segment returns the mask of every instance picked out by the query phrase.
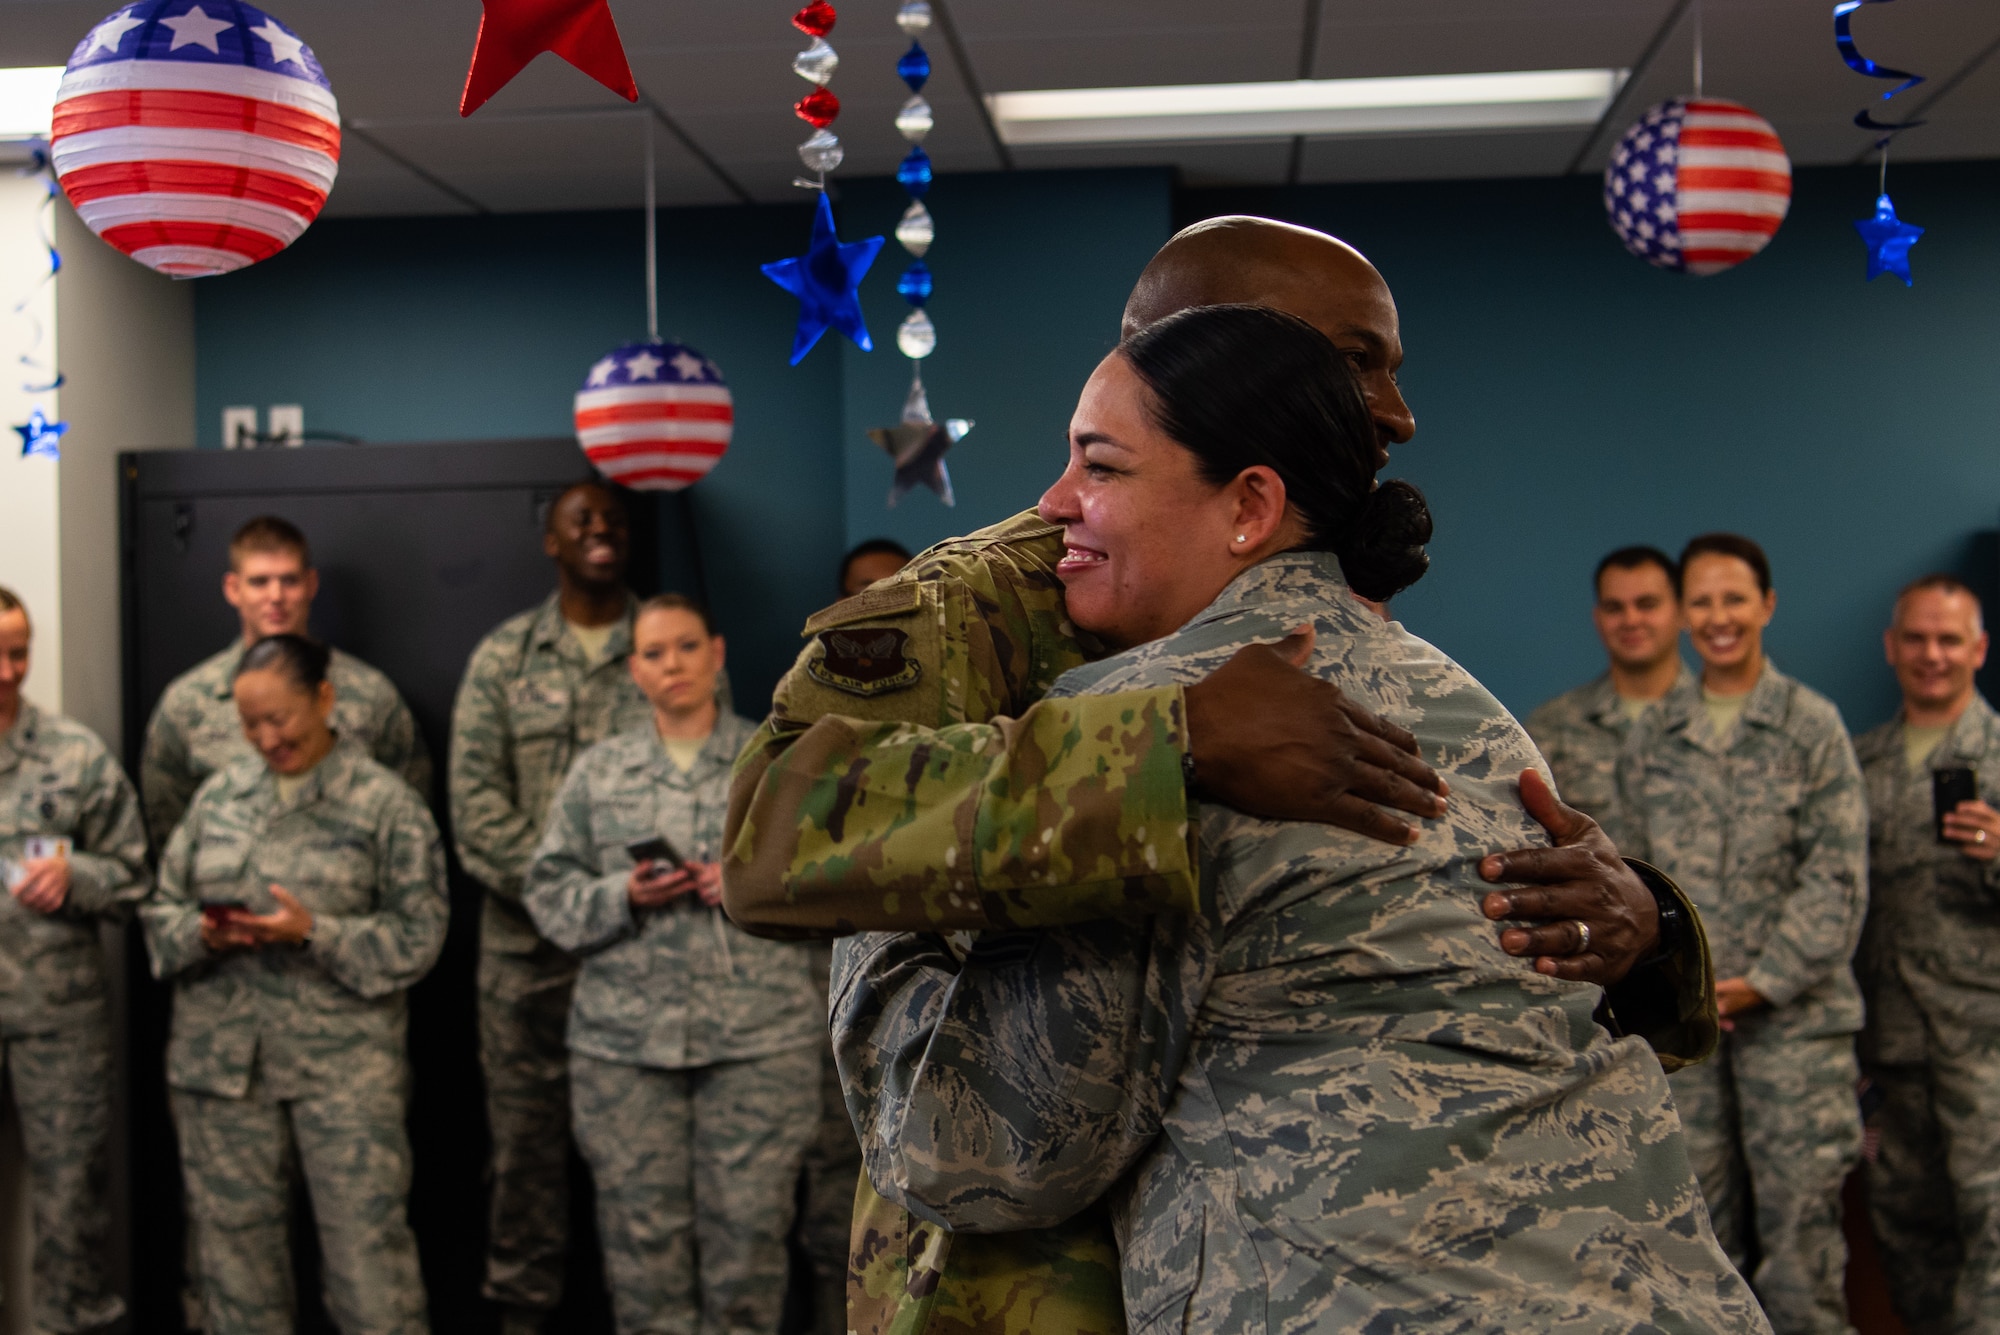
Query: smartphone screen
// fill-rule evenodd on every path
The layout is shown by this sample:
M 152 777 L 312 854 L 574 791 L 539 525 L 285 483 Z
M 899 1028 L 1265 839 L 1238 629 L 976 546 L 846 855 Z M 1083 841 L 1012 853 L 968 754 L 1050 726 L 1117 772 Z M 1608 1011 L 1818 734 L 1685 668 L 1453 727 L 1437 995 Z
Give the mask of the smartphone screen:
M 1976 772 L 1972 768 L 1958 767 L 1933 771 L 1933 804 L 1936 835 L 1939 842 L 1956 842 L 1946 839 L 1943 822 L 1946 814 L 1955 811 L 1961 802 L 1976 800 L 1978 796 Z

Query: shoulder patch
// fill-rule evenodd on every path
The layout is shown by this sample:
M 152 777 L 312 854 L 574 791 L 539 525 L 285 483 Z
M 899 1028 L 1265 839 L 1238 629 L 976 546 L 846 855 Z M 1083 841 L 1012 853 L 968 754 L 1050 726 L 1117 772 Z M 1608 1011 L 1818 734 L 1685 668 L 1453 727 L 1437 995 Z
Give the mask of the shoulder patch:
M 807 662 L 807 674 L 822 684 L 857 696 L 871 697 L 911 687 L 922 678 L 922 665 L 907 653 L 909 637 L 905 631 L 891 627 L 868 627 L 845 630 L 829 630 L 819 633 L 819 653 Z
M 921 601 L 921 588 L 915 580 L 901 580 L 885 586 L 872 587 L 823 609 L 807 621 L 802 634 L 812 636 L 828 628 L 859 621 L 904 615 L 917 609 Z

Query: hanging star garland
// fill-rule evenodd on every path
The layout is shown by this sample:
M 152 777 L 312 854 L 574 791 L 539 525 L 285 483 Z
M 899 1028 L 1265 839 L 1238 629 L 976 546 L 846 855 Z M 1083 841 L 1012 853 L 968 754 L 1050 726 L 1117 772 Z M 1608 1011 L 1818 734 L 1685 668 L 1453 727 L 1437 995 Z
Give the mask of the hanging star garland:
M 1888 150 L 1895 135 L 1926 123 L 1916 119 L 1893 122 L 1878 121 L 1867 107 L 1855 114 L 1854 123 L 1861 128 L 1882 132 L 1875 145 L 1881 156 L 1877 201 L 1873 216 L 1852 223 L 1868 250 L 1866 281 L 1871 282 L 1883 273 L 1895 274 L 1908 286 L 1914 286 L 1908 253 L 1926 229 L 1899 220 L 1887 187 Z M 1836 46 L 1844 62 L 1856 72 L 1871 78 L 1903 81 L 1880 96 L 1885 101 L 1926 81 L 1926 76 L 1886 66 L 1865 57 L 1858 50 L 1851 29 L 1852 16 L 1865 4 L 1890 3 L 1894 0 L 1838 0 L 1833 9 Z
M 40 457 L 55 460 L 60 458 L 59 441 L 69 428 L 69 424 L 63 421 L 49 422 L 39 407 L 33 409 L 26 424 L 12 428 L 22 439 L 23 445 L 21 453 L 24 458 Z
M 639 93 L 606 0 L 482 0 L 483 12 L 460 105 L 461 116 L 469 116 L 524 69 L 539 53 L 550 51 L 627 100 L 637 102 Z
M 873 349 L 858 298 L 858 286 L 885 242 L 881 235 L 853 243 L 841 243 L 837 236 L 830 204 L 822 191 L 818 201 L 811 240 L 805 255 L 761 265 L 762 273 L 799 300 L 800 310 L 790 362 L 796 367 L 830 326 L 843 334 L 865 352 Z
M 953 418 L 941 423 L 933 421 L 921 381 L 912 384 L 900 421 L 894 426 L 869 429 L 869 437 L 888 453 L 896 467 L 887 503 L 893 508 L 902 497 L 919 485 L 931 488 L 948 507 L 956 502 L 945 458 L 949 449 L 972 430 L 973 421 Z
M 1890 197 L 1882 193 L 1878 198 L 1873 218 L 1854 221 L 1853 226 L 1868 248 L 1867 281 L 1872 281 L 1883 273 L 1889 273 L 1899 278 L 1908 286 L 1914 285 L 1908 256 L 1910 249 L 1927 229 L 1899 221 Z

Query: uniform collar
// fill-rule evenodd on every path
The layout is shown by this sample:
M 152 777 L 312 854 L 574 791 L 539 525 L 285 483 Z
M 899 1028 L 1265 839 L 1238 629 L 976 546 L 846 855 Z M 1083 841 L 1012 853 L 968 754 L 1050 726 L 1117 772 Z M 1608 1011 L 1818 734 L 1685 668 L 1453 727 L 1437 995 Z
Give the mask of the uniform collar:
M 1996 732 L 2000 732 L 2000 718 L 1976 690 L 1966 707 L 1947 729 L 1943 737 L 1931 755 L 1928 767 L 1932 769 L 1976 766 L 1976 762 L 1991 754 L 1995 746 Z M 1899 718 L 1897 731 L 1900 736 L 1904 726 Z
M 567 641 L 577 651 L 576 656 L 581 658 L 580 647 L 566 633 L 568 623 L 562 614 L 559 591 L 550 596 L 538 610 L 531 631 L 531 641 L 535 647 L 554 649 L 561 653 L 560 646 Z M 637 606 L 637 598 L 627 590 L 625 609 L 620 620 L 612 624 L 602 661 L 620 661 L 630 655 L 632 646 L 632 629 Z M 597 665 L 595 660 L 589 666 Z
M 1585 688 L 1583 711 L 1591 721 L 1600 724 L 1619 726 L 1623 717 L 1623 699 L 1617 691 L 1609 670 Z M 1677 654 L 1677 674 L 1667 693 L 1669 697 L 1691 680 L 1693 675 L 1688 669 L 1684 659 L 1679 659 Z
M 210 685 L 212 696 L 218 700 L 230 700 L 233 696 L 233 683 L 242 659 L 249 647 L 239 636 L 232 644 L 210 658 L 204 666 L 215 670 L 216 674 Z
M 1337 556 L 1327 551 L 1293 550 L 1275 554 L 1237 575 L 1207 608 L 1190 621 L 1185 629 L 1209 624 L 1305 593 L 1324 600 L 1330 590 L 1339 593 L 1351 593 Z
M 0 734 L 0 772 L 12 771 L 23 760 L 30 757 L 41 758 L 39 743 L 44 721 L 42 711 L 30 700 L 23 697 L 14 723 L 4 734 Z
M 299 809 L 329 797 L 346 791 L 351 784 L 355 768 L 361 755 L 360 747 L 344 738 L 337 738 L 333 750 L 304 777 L 287 809 Z M 262 772 L 255 782 L 256 789 L 266 794 L 275 807 L 278 803 L 277 774 L 259 758 L 256 762 Z
M 655 768 L 672 780 L 682 781 L 691 786 L 698 786 L 717 769 L 726 770 L 732 768 L 745 740 L 755 726 L 721 706 L 713 730 L 697 754 L 694 764 L 684 775 L 672 761 L 650 715 L 643 729 L 646 742 L 634 768 Z
M 1659 703 L 1664 729 L 1670 732 L 1681 732 L 1690 743 L 1709 750 L 1722 751 L 1730 738 L 1717 739 L 1711 736 L 1707 724 L 1703 689 L 1698 675 L 1684 670 L 1682 677 Z M 1749 726 L 1774 727 L 1782 724 L 1789 710 L 1791 680 L 1778 671 L 1767 656 L 1761 675 L 1745 700 L 1734 734 Z

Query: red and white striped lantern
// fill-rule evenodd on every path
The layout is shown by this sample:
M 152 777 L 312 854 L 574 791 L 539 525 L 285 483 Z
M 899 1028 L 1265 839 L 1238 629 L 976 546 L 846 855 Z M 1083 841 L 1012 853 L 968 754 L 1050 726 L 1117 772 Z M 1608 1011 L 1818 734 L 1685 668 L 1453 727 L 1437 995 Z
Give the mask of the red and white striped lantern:
M 1604 201 L 1610 223 L 1628 250 L 1658 267 L 1704 276 L 1730 269 L 1764 249 L 1787 214 L 1792 186 L 1791 166 L 1781 141 L 1770 123 L 1744 105 L 1716 98 L 1675 98 L 1652 108 L 1621 137 L 1605 172 Z
M 578 441 L 593 465 L 611 481 L 640 490 L 680 490 L 703 478 L 724 456 L 733 434 L 733 400 L 719 369 L 699 352 L 678 343 L 650 340 L 620 346 L 593 364 L 573 403 Z
M 51 161 L 59 182 L 84 223 L 105 241 L 149 267 L 178 278 L 226 273 L 267 258 L 291 244 L 319 214 L 336 177 L 341 137 L 337 106 L 324 72 L 307 45 L 275 18 L 239 0 L 142 0 L 118 10 L 94 27 L 75 50 L 58 89 L 51 138 Z

